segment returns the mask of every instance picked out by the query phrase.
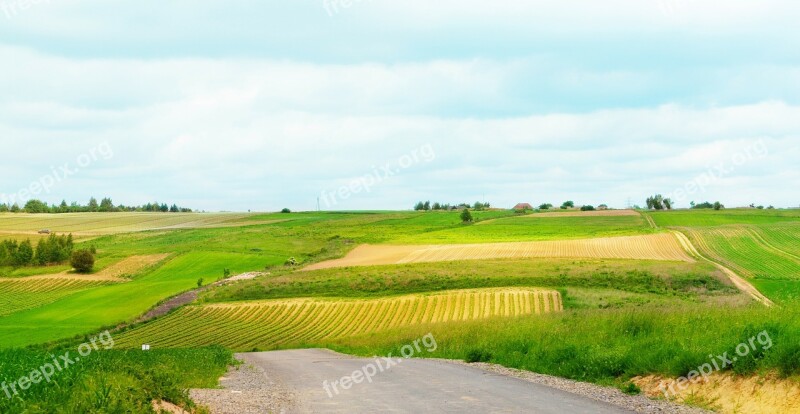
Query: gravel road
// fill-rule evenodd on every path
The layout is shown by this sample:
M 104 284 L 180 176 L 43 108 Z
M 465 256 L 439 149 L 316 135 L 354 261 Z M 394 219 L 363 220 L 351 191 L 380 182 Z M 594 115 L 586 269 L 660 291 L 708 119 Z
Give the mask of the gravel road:
M 192 396 L 198 403 L 208 406 L 214 414 L 287 413 L 520 413 L 630 413 L 634 412 L 669 413 L 692 413 L 701 411 L 650 400 L 644 397 L 631 397 L 612 389 L 534 374 L 528 375 L 521 371 L 500 369 L 495 366 L 466 364 L 442 360 L 422 359 L 392 359 L 394 364 L 383 358 L 358 358 L 318 349 L 237 354 L 245 363 L 222 380 L 223 390 L 192 390 Z M 374 372 L 369 382 L 364 374 Z M 342 381 L 346 377 L 358 381 Z M 328 388 L 323 385 L 327 380 Z

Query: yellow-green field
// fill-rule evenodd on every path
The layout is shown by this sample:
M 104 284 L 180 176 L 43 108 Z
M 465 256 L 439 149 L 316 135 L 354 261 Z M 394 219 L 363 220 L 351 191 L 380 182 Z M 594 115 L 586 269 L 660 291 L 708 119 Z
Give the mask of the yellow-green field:
M 153 230 L 165 230 L 231 227 L 275 222 L 272 220 L 252 221 L 253 214 L 239 213 L 156 213 L 137 212 L 133 213 L 82 213 L 42 214 L 6 213 L 0 214 L 0 239 L 11 235 L 24 236 L 36 236 L 40 230 L 46 229 L 58 233 L 72 233 L 79 236 L 112 234 Z
M 431 323 L 476 320 L 498 317 L 511 317 L 563 311 L 561 296 L 557 291 L 530 289 L 481 289 L 456 291 L 436 294 L 406 296 L 373 300 L 317 299 L 307 298 L 186 307 L 166 317 L 119 335 L 117 341 L 120 347 L 136 347 L 146 343 L 158 348 L 171 347 L 187 347 L 220 344 L 235 350 L 266 349 L 379 332 L 394 328 Z

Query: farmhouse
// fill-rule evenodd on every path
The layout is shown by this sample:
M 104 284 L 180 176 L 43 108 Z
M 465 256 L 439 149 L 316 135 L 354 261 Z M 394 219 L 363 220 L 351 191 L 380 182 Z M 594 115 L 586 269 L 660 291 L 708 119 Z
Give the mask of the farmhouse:
M 533 210 L 533 208 L 531 204 L 527 203 L 519 203 L 512 209 L 515 210 Z

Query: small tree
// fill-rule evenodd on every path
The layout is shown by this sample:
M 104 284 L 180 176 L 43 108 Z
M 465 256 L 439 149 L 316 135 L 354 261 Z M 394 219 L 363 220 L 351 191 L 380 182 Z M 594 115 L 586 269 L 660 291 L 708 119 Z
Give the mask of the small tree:
M 581 207 L 581 211 L 593 211 L 595 210 L 594 206 L 590 205 L 585 205 Z
M 723 206 L 719 201 L 716 201 L 713 205 L 714 210 L 722 210 L 720 209 L 724 208 L 724 204 Z
M 461 219 L 463 223 L 470 223 L 473 221 L 473 217 L 470 211 L 466 208 L 464 208 L 460 216 Z
M 203 278 L 199 278 L 197 282 L 197 287 L 199 288 L 203 286 L 204 279 Z
M 30 240 L 25 240 L 20 244 L 15 253 L 13 259 L 13 264 L 16 266 L 27 266 L 32 264 L 34 256 L 34 251 Z
M 539 206 L 539 209 L 544 210 L 548 210 L 553 207 L 553 205 L 549 203 L 544 203 Z
M 86 249 L 82 249 L 73 252 L 70 263 L 73 268 L 79 273 L 90 273 L 92 270 L 95 263 L 95 259 L 91 252 Z
M 287 214 L 292 212 L 291 211 L 289 208 L 284 208 L 281 211 L 281 213 Z
M 668 210 L 671 210 L 672 208 L 672 200 L 669 198 L 665 198 L 664 200 L 663 198 L 663 203 L 664 207 Z
M 574 208 L 574 202 L 570 200 L 571 201 L 566 201 L 562 204 L 561 209 L 562 209 Z

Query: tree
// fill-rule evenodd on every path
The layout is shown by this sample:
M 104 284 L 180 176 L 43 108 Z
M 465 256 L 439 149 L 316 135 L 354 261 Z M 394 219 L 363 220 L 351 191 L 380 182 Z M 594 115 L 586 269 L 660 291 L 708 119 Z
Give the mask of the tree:
M 177 205 L 175 204 L 174 204 L 170 207 L 169 211 L 175 213 L 179 212 L 179 209 Z
M 591 205 L 585 205 L 581 207 L 581 211 L 594 211 L 595 209 L 595 207 Z
M 45 213 L 49 212 L 49 208 L 47 204 L 39 200 L 31 199 L 25 204 L 24 208 L 25 212 L 30 213 Z
M 539 209 L 544 210 L 548 210 L 553 207 L 553 205 L 549 203 L 544 203 L 539 206 Z
M 420 211 L 424 210 L 424 203 L 421 201 L 417 203 L 414 208 L 415 211 Z
M 20 243 L 15 253 L 13 259 L 13 264 L 18 267 L 31 265 L 33 263 L 34 255 L 34 251 L 30 240 L 26 240 Z
M 672 208 L 672 200 L 669 198 L 664 198 L 663 201 L 664 206 L 667 210 L 671 210 Z
M 88 204 L 87 209 L 90 212 L 97 212 L 99 208 L 97 200 L 93 197 L 91 197 Z
M 723 206 L 719 201 L 716 201 L 713 205 L 714 210 L 720 210 L 724 208 L 724 204 Z
M 204 279 L 203 278 L 199 278 L 197 282 L 197 287 L 199 288 L 203 286 Z
M 663 210 L 664 208 L 664 198 L 660 193 L 655 195 L 647 198 L 646 201 L 648 209 Z
M 289 208 L 284 208 L 281 211 L 281 213 L 287 214 L 292 212 L 291 211 Z
M 440 210 L 442 209 L 442 205 L 438 202 L 434 202 L 432 206 L 432 209 L 435 210 Z
M 97 210 L 100 212 L 111 212 L 114 210 L 114 206 L 112 201 L 110 198 L 106 197 L 101 200 L 99 207 Z
M 473 216 L 469 210 L 470 209 L 464 208 L 460 216 L 461 219 L 463 223 L 471 223 L 473 220 Z
M 431 205 L 430 201 L 426 201 L 423 205 L 424 210 L 426 211 L 430 211 L 431 209 Z
M 574 202 L 570 200 L 571 201 L 566 201 L 561 205 L 561 209 L 575 208 L 574 207 Z
M 70 263 L 73 268 L 79 273 L 90 273 L 92 270 L 95 263 L 95 258 L 89 250 L 84 249 L 73 252 Z

